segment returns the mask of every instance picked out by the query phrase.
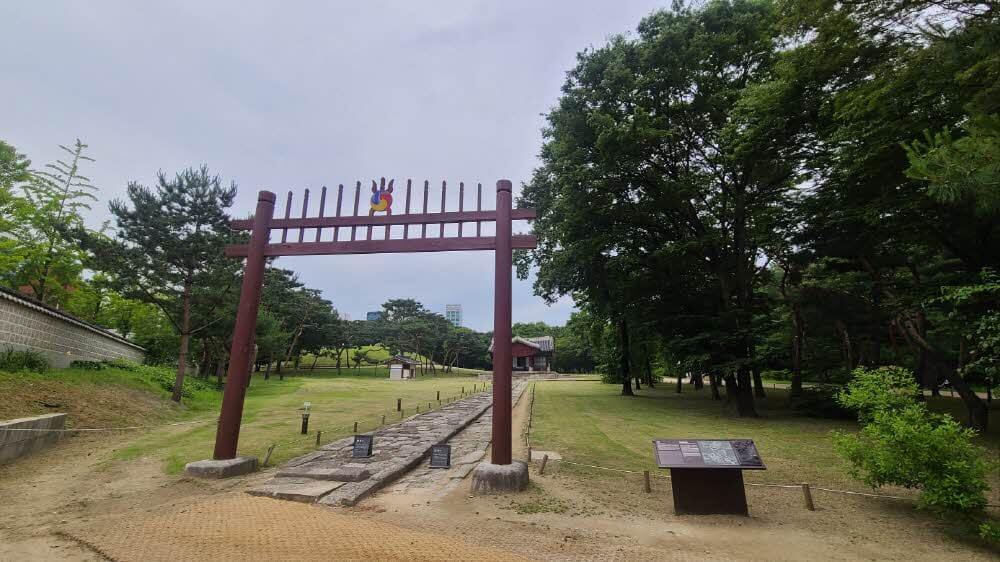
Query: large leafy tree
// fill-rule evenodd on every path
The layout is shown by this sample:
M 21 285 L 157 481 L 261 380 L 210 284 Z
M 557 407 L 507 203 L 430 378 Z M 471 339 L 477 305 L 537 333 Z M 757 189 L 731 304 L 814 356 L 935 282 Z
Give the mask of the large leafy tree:
M 899 340 L 912 350 L 918 379 L 933 389 L 939 376 L 950 380 L 966 402 L 973 425 L 985 427 L 986 408 L 956 370 L 957 333 L 947 330 L 928 302 L 938 294 L 938 287 L 974 280 L 982 268 L 996 265 L 1000 243 L 1000 224 L 989 210 L 988 183 L 989 114 L 997 110 L 997 10 L 979 1 L 884 0 L 846 3 L 829 0 L 788 0 L 781 2 L 783 31 L 791 46 L 783 52 L 771 79 L 754 87 L 746 105 L 747 113 L 760 116 L 759 136 L 779 146 L 805 179 L 798 212 L 803 224 L 792 234 L 791 258 L 785 261 L 796 280 L 807 280 L 809 287 L 790 286 L 791 305 L 823 312 L 811 324 L 813 332 L 826 326 L 844 351 L 846 372 L 859 363 L 873 365 L 905 359 L 895 351 Z M 964 163 L 960 169 L 944 169 L 959 159 Z M 886 356 L 887 342 L 894 350 Z
M 617 325 L 621 371 L 631 370 L 628 320 L 638 320 L 645 311 L 654 310 L 687 320 L 674 326 L 672 335 L 690 343 L 700 341 L 717 348 L 704 355 L 707 368 L 724 372 L 742 415 L 755 415 L 750 378 L 754 360 L 752 318 L 767 249 L 777 243 L 775 231 L 795 175 L 772 145 L 751 135 L 757 123 L 737 111 L 749 86 L 769 79 L 776 58 L 773 9 L 767 2 L 717 1 L 696 9 L 678 5 L 644 19 L 636 40 L 616 36 L 607 46 L 582 53 L 570 74 L 557 107 L 549 115 L 541 166 L 525 190 L 524 200 L 541 211 L 535 227 L 541 242 L 534 256 L 540 268 L 536 290 L 545 297 L 571 293 Z M 711 289 L 686 296 L 677 290 L 690 281 Z M 683 279 L 668 275 L 681 262 L 692 272 Z
M 28 161 L 8 147 L 0 149 L 4 161 L 0 189 L 0 223 L 6 234 L 2 243 L 7 255 L 3 259 L 3 275 L 9 285 L 30 290 L 34 297 L 49 304 L 61 305 L 66 296 L 66 290 L 79 282 L 85 255 L 74 238 L 66 233 L 76 230 L 84 230 L 83 213 L 96 198 L 97 189 L 82 172 L 82 165 L 93 160 L 85 154 L 87 146 L 78 139 L 72 147 L 59 146 L 69 156 L 46 165 L 42 171 L 27 170 Z M 11 192 L 14 186 L 19 193 Z
M 20 153 L 12 146 L 0 140 L 0 280 L 7 284 L 14 284 L 13 277 L 25 257 L 23 241 L 31 212 L 30 206 L 20 193 L 20 189 L 32 179 L 30 168 L 31 162 L 25 155 Z
M 223 257 L 223 246 L 234 238 L 229 229 L 226 210 L 232 203 L 236 193 L 236 184 L 225 186 L 219 176 L 210 174 L 206 166 L 182 171 L 171 177 L 160 171 L 156 186 L 148 187 L 133 181 L 128 185 L 128 201 L 117 200 L 111 202 L 110 209 L 115 218 L 114 236 L 86 235 L 81 237 L 94 256 L 93 266 L 107 273 L 115 288 L 125 296 L 160 307 L 179 336 L 176 378 L 172 399 L 180 402 L 192 335 L 223 319 L 218 313 L 227 293 L 238 278 L 236 261 Z

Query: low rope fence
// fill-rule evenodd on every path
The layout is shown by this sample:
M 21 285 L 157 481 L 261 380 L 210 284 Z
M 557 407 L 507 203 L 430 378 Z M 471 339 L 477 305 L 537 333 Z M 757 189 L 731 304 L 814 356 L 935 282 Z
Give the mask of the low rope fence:
M 795 489 L 802 491 L 807 509 L 816 510 L 810 491 L 817 490 L 829 493 L 876 498 L 911 501 L 916 501 L 915 497 L 908 497 L 843 490 L 820 486 L 816 486 L 808 483 L 792 484 L 760 483 L 746 482 L 746 486 L 772 488 Z M 563 459 L 550 458 L 545 454 L 541 460 L 538 474 L 543 476 L 546 465 L 550 462 L 558 463 L 604 471 L 628 474 L 643 475 L 645 493 L 651 493 L 650 478 L 657 478 L 665 480 L 672 479 L 669 475 L 652 473 L 648 470 L 640 471 L 575 462 Z M 523 435 L 528 454 L 528 462 L 531 462 L 531 450 L 530 433 L 532 428 L 533 408 L 535 396 L 534 384 L 532 384 L 529 406 L 528 419 Z M 986 504 L 986 508 L 996 509 L 1000 508 L 1000 504 Z
M 119 431 L 157 429 L 165 427 L 200 424 L 205 423 L 215 422 L 215 419 L 205 419 L 183 422 L 177 422 L 158 425 L 129 426 L 98 428 L 5 428 L 1 431 L 8 432 L 63 432 L 67 433 L 84 432 Z
M 468 391 L 464 385 L 457 394 L 442 397 L 438 390 L 434 400 L 429 400 L 426 407 L 422 407 L 423 401 L 409 407 L 403 407 L 401 398 L 397 398 L 397 409 L 386 408 L 379 414 L 369 415 L 344 425 L 315 427 L 290 439 L 272 442 L 265 452 L 263 466 L 267 466 L 268 461 L 276 448 L 293 444 L 302 445 L 312 441 L 317 448 L 348 435 L 378 430 L 413 416 L 434 411 L 486 391 L 490 388 L 488 382 L 474 383 Z M 178 426 L 218 423 L 218 418 L 206 418 L 197 420 L 176 422 L 154 425 L 139 425 L 95 428 L 4 428 L 4 432 L 69 433 L 110 432 L 152 430 Z M 341 414 L 338 410 L 309 407 L 309 414 Z M 301 413 L 304 408 L 297 408 Z
M 397 398 L 397 410 L 386 409 L 380 414 L 374 414 L 374 420 L 369 423 L 363 423 L 367 416 L 359 419 L 347 425 L 325 426 L 287 440 L 274 442 L 267 450 L 262 466 L 267 466 L 267 461 L 277 447 L 303 443 L 314 440 L 316 449 L 330 443 L 347 435 L 370 432 L 389 426 L 404 420 L 408 417 L 431 412 L 465 399 L 487 391 L 489 388 L 487 383 L 475 383 L 470 391 L 466 392 L 464 386 L 458 394 L 442 397 L 438 391 L 435 399 L 427 402 L 427 407 L 421 408 L 422 402 L 410 408 L 402 406 L 401 398 Z M 317 409 L 310 406 L 309 413 L 340 413 L 340 411 Z M 325 433 L 329 438 L 322 438 Z

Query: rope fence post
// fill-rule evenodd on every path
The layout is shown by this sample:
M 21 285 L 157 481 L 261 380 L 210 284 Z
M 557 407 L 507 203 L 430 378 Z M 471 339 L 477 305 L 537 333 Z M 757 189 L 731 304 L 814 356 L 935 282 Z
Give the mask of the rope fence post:
M 810 488 L 810 484 L 804 482 L 801 486 L 803 494 L 806 509 L 811 511 L 815 511 L 815 508 Z
M 267 467 L 270 458 L 276 446 L 276 444 L 271 444 L 267 451 L 261 466 Z
M 318 447 L 320 444 L 321 437 L 322 431 L 320 431 L 318 430 L 316 434 L 316 446 Z
M 547 463 L 548 459 L 548 454 L 544 455 L 542 461 L 539 471 L 539 475 L 543 475 L 545 467 Z
M 647 469 L 644 472 L 644 491 L 647 493 L 651 493 L 650 473 Z

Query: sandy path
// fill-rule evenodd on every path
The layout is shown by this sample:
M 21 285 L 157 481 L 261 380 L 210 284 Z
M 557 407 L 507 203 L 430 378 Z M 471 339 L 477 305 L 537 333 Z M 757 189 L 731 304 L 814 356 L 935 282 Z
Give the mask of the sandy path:
M 108 461 L 125 436 L 74 437 L 43 453 L 0 468 L 0 560 L 106 560 L 101 551 L 123 560 L 155 560 L 162 554 L 176 560 L 213 558 L 205 545 L 229 545 L 213 557 L 297 560 L 319 557 L 396 559 L 395 543 L 384 543 L 392 535 L 419 546 L 410 560 L 504 559 L 512 554 L 546 560 L 996 560 L 996 554 L 964 538 L 946 535 L 937 521 L 906 504 L 861 498 L 817 495 L 817 512 L 804 511 L 799 494 L 760 488 L 747 489 L 752 517 L 677 517 L 672 514 L 668 480 L 654 480 L 653 494 L 644 494 L 636 476 L 590 478 L 551 462 L 544 476 L 537 476 L 537 464 L 531 468 L 532 489 L 524 494 L 496 497 L 471 496 L 467 479 L 446 494 L 386 494 L 364 501 L 355 508 L 333 509 L 247 497 L 241 491 L 269 477 L 273 468 L 246 478 L 212 482 L 198 481 L 163 474 L 160 460 Z M 515 458 L 527 456 L 518 429 L 526 422 L 528 399 L 522 399 L 514 409 Z M 350 544 L 348 530 L 370 528 L 380 531 L 355 536 L 358 550 L 339 550 Z M 68 537 L 103 545 L 100 552 Z M 192 550 L 187 544 L 203 545 Z

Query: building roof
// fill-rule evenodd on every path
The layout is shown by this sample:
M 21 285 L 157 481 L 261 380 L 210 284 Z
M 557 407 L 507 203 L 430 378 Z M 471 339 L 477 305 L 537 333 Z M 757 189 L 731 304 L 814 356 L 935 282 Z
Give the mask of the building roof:
M 0 287 L 0 298 L 16 302 L 31 309 L 44 313 L 98 334 L 120 342 L 145 352 L 144 348 L 114 332 L 108 329 L 86 321 L 64 311 L 53 307 L 27 295 L 15 291 Z
M 512 339 L 512 343 L 520 343 L 529 347 L 535 348 L 541 352 L 554 352 L 554 338 L 551 336 L 543 336 L 539 337 L 523 338 L 519 336 L 514 336 Z M 492 353 L 494 344 L 494 340 L 491 338 L 489 348 L 489 352 Z
M 401 355 L 396 355 L 385 360 L 385 362 L 389 364 L 395 364 L 418 365 L 422 363 L 415 359 L 411 358 Z

